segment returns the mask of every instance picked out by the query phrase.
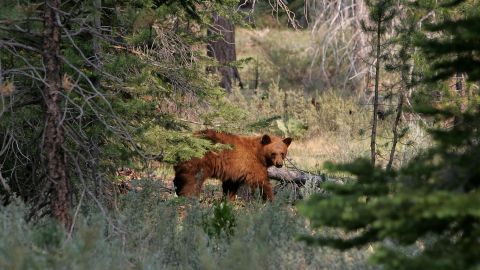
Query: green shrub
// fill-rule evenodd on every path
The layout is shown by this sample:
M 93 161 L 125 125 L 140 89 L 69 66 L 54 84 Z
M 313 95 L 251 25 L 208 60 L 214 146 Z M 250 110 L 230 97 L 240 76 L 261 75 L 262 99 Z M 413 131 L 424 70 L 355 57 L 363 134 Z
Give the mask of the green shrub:
M 214 236 L 219 237 L 223 233 L 228 237 L 233 236 L 236 221 L 232 205 L 225 200 L 219 202 L 215 202 L 213 206 L 213 214 L 205 217 L 203 225 L 205 232 L 210 236 Z

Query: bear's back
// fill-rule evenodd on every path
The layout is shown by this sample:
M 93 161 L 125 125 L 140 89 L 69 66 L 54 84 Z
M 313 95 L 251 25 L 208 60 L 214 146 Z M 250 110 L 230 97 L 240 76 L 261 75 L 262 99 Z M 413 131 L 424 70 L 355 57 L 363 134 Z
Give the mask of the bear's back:
M 204 158 L 210 163 L 214 169 L 215 176 L 225 181 L 227 180 L 240 181 L 247 180 L 249 174 L 260 174 L 262 175 L 266 173 L 266 166 L 262 163 L 259 149 L 260 151 L 260 137 L 253 137 L 243 136 L 209 130 L 207 130 L 197 133 L 203 138 L 208 139 L 215 143 L 229 144 L 232 148 L 224 151 L 207 154 Z

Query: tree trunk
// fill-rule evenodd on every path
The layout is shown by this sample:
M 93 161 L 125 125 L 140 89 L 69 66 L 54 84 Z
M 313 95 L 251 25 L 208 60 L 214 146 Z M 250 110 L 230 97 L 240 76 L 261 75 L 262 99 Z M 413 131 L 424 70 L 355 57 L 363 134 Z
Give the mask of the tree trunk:
M 101 57 L 101 47 L 100 43 L 99 36 L 101 32 L 101 24 L 102 4 L 102 0 L 94 0 L 94 21 L 95 33 L 93 34 L 92 41 L 93 52 L 94 54 L 93 56 L 94 58 L 92 62 L 94 64 L 95 78 L 93 81 L 95 87 L 99 87 L 100 84 L 99 75 L 102 64 Z
M 278 186 L 288 186 L 293 187 L 289 184 L 293 184 L 298 188 L 305 186 L 309 181 L 315 187 L 320 188 L 322 183 L 329 182 L 339 184 L 344 184 L 345 180 L 344 179 L 327 177 L 324 175 L 313 174 L 311 173 L 299 170 L 295 170 L 284 168 L 269 167 L 267 171 L 270 179 L 276 180 L 282 183 Z M 245 184 L 242 184 L 238 191 L 238 196 L 246 200 L 250 200 L 252 197 L 251 189 Z
M 399 92 L 399 96 L 400 95 L 397 107 L 397 113 L 393 128 L 392 130 L 394 135 L 388 163 L 386 169 L 388 172 L 392 169 L 394 157 L 395 156 L 396 148 L 399 139 L 398 128 L 403 112 L 403 106 L 406 101 L 408 104 L 408 97 L 412 90 L 412 85 L 414 84 L 413 79 L 414 61 L 410 58 L 407 59 L 402 59 L 402 66 L 409 66 L 408 71 L 402 68 L 401 76 L 403 85 Z M 415 49 L 414 50 L 412 53 L 414 53 Z
M 268 170 L 268 178 L 282 182 L 287 182 L 294 183 L 300 187 L 305 185 L 308 181 L 312 181 L 317 187 L 321 184 L 325 182 L 343 183 L 343 179 L 328 178 L 324 175 L 319 175 L 306 172 L 298 170 L 291 170 L 284 168 L 269 167 Z
M 377 124 L 378 116 L 377 118 L 378 110 L 378 103 L 380 72 L 380 65 L 381 43 L 380 45 L 381 39 L 381 33 L 380 29 L 381 25 L 381 19 L 377 23 L 376 51 L 376 56 L 375 77 L 374 100 L 373 117 L 372 121 L 371 142 L 371 162 L 372 166 L 375 166 L 376 160 L 376 140 Z
M 394 135 L 390 154 L 388 163 L 386 168 L 388 171 L 392 169 L 396 148 L 396 146 L 398 142 L 399 136 L 398 132 L 398 128 L 400 121 L 403 109 L 403 105 L 405 97 L 403 91 L 401 91 L 397 107 L 397 113 L 393 128 L 393 135 Z
M 463 86 L 463 74 L 460 72 L 456 72 L 455 77 L 455 87 L 456 95 L 459 99 L 460 103 L 460 112 L 464 113 L 466 109 L 465 96 L 465 90 Z M 460 115 L 455 115 L 453 121 L 455 126 L 461 124 L 462 120 Z
M 100 87 L 100 75 L 102 67 L 101 52 L 101 46 L 99 37 L 101 33 L 102 0 L 94 0 L 93 4 L 94 6 L 94 24 L 95 32 L 92 37 L 93 61 L 92 61 L 94 65 L 93 70 L 95 74 L 92 79 L 93 85 L 96 89 Z M 100 140 L 97 136 L 93 136 L 95 137 L 89 139 L 88 144 L 89 152 L 91 153 L 91 157 L 89 161 L 89 165 L 91 170 L 91 176 L 93 183 L 95 196 L 102 202 L 104 202 L 104 186 L 101 179 L 103 179 L 98 171 L 100 167 L 100 159 L 99 140 Z
M 58 11 L 60 7 L 60 0 L 45 0 L 44 13 L 44 27 L 42 53 L 42 58 L 45 69 L 45 82 L 42 93 L 44 104 L 46 121 L 44 130 L 42 150 L 48 180 L 52 182 L 53 191 L 51 199 L 52 216 L 67 228 L 71 226 L 71 217 L 69 211 L 69 196 L 66 160 L 66 155 L 64 147 L 64 130 L 62 121 L 61 102 L 61 97 L 60 93 L 61 89 L 60 61 L 58 57 L 60 53 L 60 39 L 61 35 L 58 21 L 60 20 Z
M 235 31 L 234 24 L 229 20 L 215 13 L 213 15 L 213 25 L 207 29 L 207 35 L 213 40 L 210 40 L 207 46 L 207 55 L 218 61 L 220 65 L 219 67 L 209 67 L 206 71 L 213 72 L 217 72 L 220 74 L 221 78 L 220 86 L 230 92 L 231 92 L 234 80 L 238 80 L 241 88 L 243 88 L 237 67 L 229 66 L 236 60 L 235 37 Z

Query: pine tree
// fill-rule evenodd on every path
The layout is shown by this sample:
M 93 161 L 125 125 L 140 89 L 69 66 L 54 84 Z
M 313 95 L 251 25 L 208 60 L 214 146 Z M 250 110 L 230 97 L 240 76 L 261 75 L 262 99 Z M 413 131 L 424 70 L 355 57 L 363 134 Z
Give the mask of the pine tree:
M 392 0 L 377 0 L 375 1 L 365 1 L 370 11 L 369 14 L 369 23 L 363 21 L 362 24 L 363 30 L 368 33 L 372 33 L 373 39 L 372 52 L 374 53 L 375 71 L 375 79 L 374 94 L 372 118 L 371 141 L 371 160 L 372 166 L 375 166 L 377 153 L 376 147 L 377 129 L 378 115 L 379 117 L 379 86 L 381 79 L 380 75 L 381 71 L 381 63 L 384 58 L 384 56 L 386 49 L 385 34 L 390 21 L 395 17 L 396 11 Z
M 151 160 L 171 162 L 201 154 L 211 145 L 181 132 L 189 127 L 177 119 L 177 111 L 170 111 L 163 105 L 174 101 L 183 113 L 193 113 L 221 98 L 221 92 L 208 77 L 204 77 L 205 65 L 199 52 L 192 49 L 205 37 L 192 31 L 192 23 L 204 28 L 205 14 L 211 14 L 215 1 L 57 1 L 2 1 L 0 13 L 0 98 L 0 165 L 0 195 L 6 204 L 10 197 L 17 195 L 32 205 L 30 218 L 34 218 L 49 214 L 56 218 L 67 228 L 70 224 L 70 212 L 73 206 L 81 205 L 85 193 L 88 205 L 96 205 L 104 214 L 112 202 L 112 186 L 116 168 L 124 165 L 135 166 Z
M 356 179 L 344 185 L 325 185 L 330 194 L 323 196 L 314 196 L 299 206 L 300 211 L 308 217 L 314 227 L 331 227 L 341 229 L 348 233 L 343 237 L 332 237 L 327 235 L 309 236 L 302 237 L 307 242 L 344 249 L 376 243 L 372 261 L 381 265 L 386 269 L 477 269 L 479 265 L 480 215 L 478 208 L 480 201 L 480 170 L 476 162 L 480 157 L 480 114 L 477 91 L 469 108 L 464 113 L 453 110 L 422 107 L 420 112 L 439 118 L 446 118 L 460 114 L 462 121 L 450 129 L 434 129 L 430 131 L 436 144 L 426 151 L 420 154 L 399 170 L 386 171 L 378 167 L 372 168 L 368 160 L 358 160 L 351 164 L 332 166 L 333 168 L 346 171 L 356 176 Z M 478 42 L 480 35 L 480 14 L 478 6 L 470 6 L 475 0 L 451 7 L 440 7 L 458 12 L 468 10 L 456 19 L 446 19 L 428 26 L 429 34 L 420 35 L 417 40 L 418 49 L 430 59 L 431 75 L 424 77 L 425 87 L 453 75 L 459 70 L 465 73 L 470 83 L 478 83 L 480 48 Z

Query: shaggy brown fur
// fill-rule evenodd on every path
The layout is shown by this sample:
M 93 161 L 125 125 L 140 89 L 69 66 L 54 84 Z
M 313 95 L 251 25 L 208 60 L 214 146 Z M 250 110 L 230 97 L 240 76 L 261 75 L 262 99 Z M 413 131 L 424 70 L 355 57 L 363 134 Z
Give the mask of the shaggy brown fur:
M 176 189 L 176 193 L 180 196 L 199 196 L 204 181 L 208 178 L 218 178 L 223 182 L 222 186 L 224 194 L 229 197 L 230 200 L 234 200 L 240 186 L 245 183 L 253 190 L 259 188 L 262 192 L 263 199 L 273 200 L 273 195 L 272 188 L 268 178 L 267 169 L 270 166 L 282 167 L 287 151 L 292 139 L 288 138 L 283 139 L 279 137 L 268 135 L 249 137 L 223 133 L 212 130 L 204 130 L 195 134 L 216 143 L 232 145 L 232 149 L 219 152 L 209 152 L 202 158 L 194 158 L 179 164 L 175 166 L 175 173 L 174 184 Z

